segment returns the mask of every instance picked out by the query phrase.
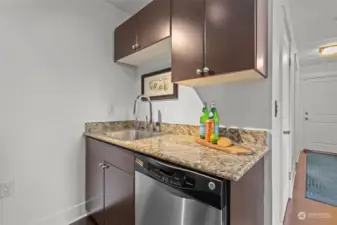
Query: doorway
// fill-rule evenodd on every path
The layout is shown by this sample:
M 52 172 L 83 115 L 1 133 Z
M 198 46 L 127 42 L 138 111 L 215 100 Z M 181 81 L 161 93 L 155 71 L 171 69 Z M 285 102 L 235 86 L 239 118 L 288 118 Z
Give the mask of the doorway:
M 336 102 L 337 90 L 337 71 L 330 72 L 332 73 L 324 72 L 318 75 L 307 76 L 302 80 L 303 90 L 302 94 L 303 108 L 303 122 L 302 126 L 303 134 L 303 145 L 304 149 L 319 151 L 330 153 L 337 154 L 337 141 L 336 137 L 337 129 L 337 106 Z

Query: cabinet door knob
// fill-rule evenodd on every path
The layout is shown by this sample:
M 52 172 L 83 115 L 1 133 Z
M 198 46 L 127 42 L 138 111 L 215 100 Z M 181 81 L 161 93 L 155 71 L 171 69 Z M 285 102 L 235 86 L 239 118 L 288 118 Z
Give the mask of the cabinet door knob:
M 203 70 L 204 73 L 209 73 L 210 69 L 207 67 L 206 66 Z
M 199 76 L 200 75 L 202 74 L 202 70 L 201 69 L 197 69 L 196 72 Z
M 135 49 L 137 49 L 141 46 L 139 44 L 135 44 Z
M 132 45 L 132 49 L 135 50 L 136 49 L 136 45 Z
M 103 163 L 99 163 L 98 167 L 99 166 L 101 168 L 103 168 L 104 164 Z
M 106 164 L 104 164 L 102 168 L 105 169 L 109 169 L 109 166 Z

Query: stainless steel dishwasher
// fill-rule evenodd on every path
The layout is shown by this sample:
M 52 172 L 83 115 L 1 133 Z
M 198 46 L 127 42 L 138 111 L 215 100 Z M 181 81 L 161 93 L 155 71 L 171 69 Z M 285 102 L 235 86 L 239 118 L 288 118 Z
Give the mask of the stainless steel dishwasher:
M 135 225 L 228 225 L 228 213 L 229 215 L 227 192 L 229 187 L 228 182 L 208 176 L 186 169 L 156 160 L 142 155 L 136 154 L 135 161 L 135 211 L 136 215 L 135 220 Z

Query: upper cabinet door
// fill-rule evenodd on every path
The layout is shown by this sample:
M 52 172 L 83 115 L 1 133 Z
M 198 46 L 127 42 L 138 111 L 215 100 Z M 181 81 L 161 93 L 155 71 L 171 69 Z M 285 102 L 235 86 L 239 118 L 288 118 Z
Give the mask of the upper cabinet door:
M 117 61 L 135 52 L 136 51 L 135 44 L 136 46 L 137 28 L 137 20 L 136 16 L 133 16 L 118 27 L 116 28 L 114 34 L 115 32 L 115 61 Z
M 140 11 L 137 14 L 137 38 L 138 38 L 137 42 L 138 46 L 137 45 L 138 50 L 145 48 L 158 42 L 170 36 L 170 25 L 171 21 L 170 0 L 155 0 L 150 3 Z
M 205 62 L 206 72 L 209 68 L 209 75 L 215 75 L 245 70 L 254 68 L 255 64 L 255 9 L 254 0 L 205 0 L 206 12 L 205 53 Z
M 203 69 L 204 63 L 204 21 L 205 15 L 204 4 L 204 0 L 172 0 L 172 76 L 172 81 L 174 82 L 197 78 L 202 76 L 201 70 Z

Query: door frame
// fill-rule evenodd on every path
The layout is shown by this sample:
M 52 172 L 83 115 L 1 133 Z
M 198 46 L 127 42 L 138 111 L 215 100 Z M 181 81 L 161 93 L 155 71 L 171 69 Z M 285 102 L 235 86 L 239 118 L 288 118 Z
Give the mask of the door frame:
M 282 171 L 281 158 L 285 156 L 281 146 L 282 138 L 281 139 L 282 131 L 281 119 L 280 115 L 281 89 L 280 83 L 282 79 L 280 72 L 281 67 L 280 60 L 281 44 L 284 34 L 288 35 L 291 49 L 290 52 L 290 57 L 293 57 L 293 54 L 297 52 L 292 33 L 293 33 L 290 25 L 289 10 L 287 3 L 287 1 L 277 0 L 273 1 L 272 17 L 273 17 L 272 21 L 271 56 L 271 70 L 268 72 L 272 74 L 272 138 L 271 142 L 272 154 L 272 225 L 282 225 L 284 218 L 282 206 L 282 191 L 281 187 Z M 289 167 L 286 172 L 291 172 L 291 168 L 292 158 L 291 160 L 292 150 L 290 149 L 288 160 Z M 291 197 L 292 189 L 292 176 L 290 176 L 289 185 L 289 197 Z M 294 127 L 294 118 L 291 120 L 290 129 Z M 291 66 L 294 66 L 294 60 L 292 60 Z M 286 29 L 282 29 L 284 25 Z M 294 141 L 293 137 L 290 141 Z M 293 70 L 291 67 L 289 71 Z M 278 113 L 275 113 L 277 109 Z
M 291 136 L 293 132 L 292 125 L 293 120 L 292 115 L 292 111 L 293 111 L 291 103 L 293 102 L 291 94 L 292 92 L 291 88 L 293 85 L 293 81 L 291 76 L 292 66 L 291 60 L 292 56 L 292 42 L 290 34 L 285 15 L 282 22 L 282 27 L 283 31 L 281 36 L 280 45 L 280 61 L 279 74 L 280 78 L 279 87 L 280 94 L 279 114 L 279 118 L 281 121 L 281 128 L 280 137 L 281 141 L 280 145 L 281 153 L 281 185 L 282 189 L 280 195 L 281 193 L 281 220 L 283 223 L 283 218 L 285 215 L 288 201 L 292 195 L 292 140 Z M 286 56 L 288 58 L 283 58 Z
M 292 183 L 290 189 L 290 198 L 293 198 L 293 193 L 295 181 L 296 173 L 296 167 L 299 161 L 300 151 L 299 152 L 300 147 L 298 145 L 299 136 L 298 135 L 299 130 L 298 123 L 297 112 L 299 109 L 298 101 L 299 85 L 299 71 L 298 54 L 294 51 L 292 51 L 291 58 L 291 75 L 290 73 L 291 85 L 290 101 L 291 107 L 291 132 L 292 132 L 290 137 L 291 141 L 291 181 Z
M 296 160 L 294 160 L 293 155 L 297 146 L 296 145 L 297 134 L 296 119 L 296 111 L 300 108 L 296 103 L 297 94 L 299 89 L 299 66 L 298 55 L 294 36 L 294 32 L 292 28 L 291 21 L 289 5 L 289 0 L 283 0 L 281 6 L 283 14 L 283 23 L 285 27 L 285 35 L 287 35 L 289 40 L 289 77 L 290 75 L 289 84 L 290 88 L 289 89 L 290 93 L 289 98 L 289 119 L 290 123 L 289 125 L 290 135 L 289 164 L 288 162 L 289 168 L 289 180 L 290 184 L 289 189 L 289 197 L 292 198 L 293 194 L 293 188 L 295 176 L 295 171 L 293 171 L 293 164 L 295 166 L 299 158 L 299 153 L 297 156 Z

